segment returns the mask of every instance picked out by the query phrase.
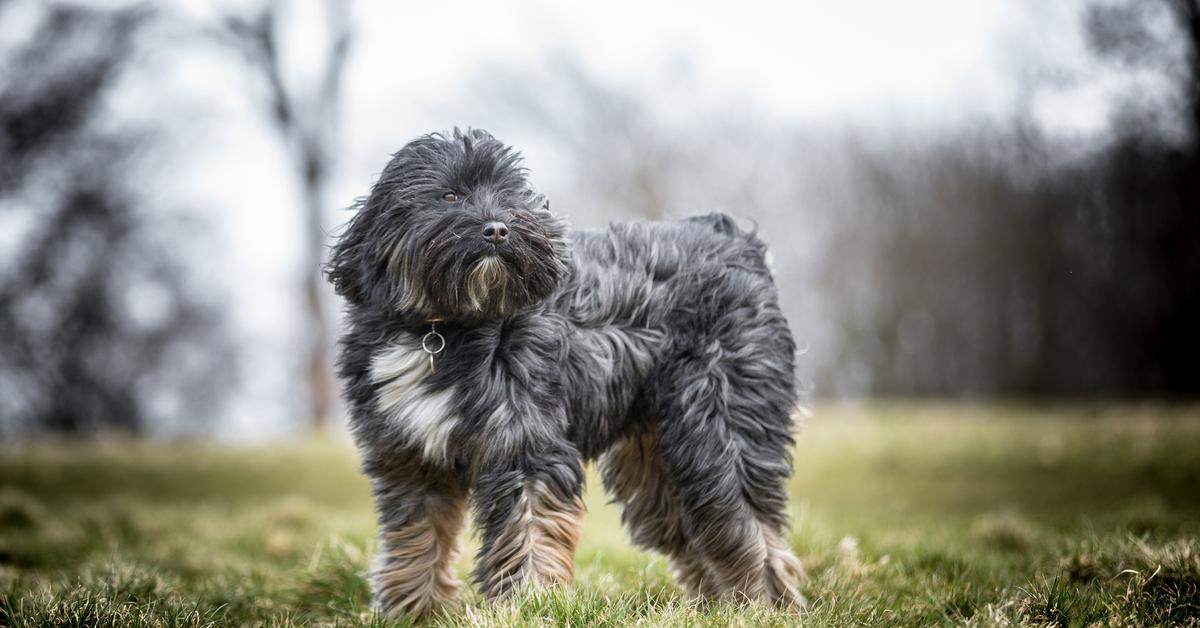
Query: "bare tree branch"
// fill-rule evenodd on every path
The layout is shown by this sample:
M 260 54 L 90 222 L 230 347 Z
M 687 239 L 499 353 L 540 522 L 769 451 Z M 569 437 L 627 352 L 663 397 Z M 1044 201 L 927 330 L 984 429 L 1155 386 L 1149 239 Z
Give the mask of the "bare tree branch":
M 291 155 L 297 183 L 302 197 L 302 221 L 305 232 L 305 251 L 301 261 L 309 343 L 306 370 L 311 400 L 310 413 L 317 429 L 324 429 L 332 410 L 333 388 L 329 362 L 329 319 L 324 302 L 324 289 L 319 270 L 324 256 L 325 232 L 323 224 L 326 191 L 334 157 L 343 80 L 353 41 L 353 33 L 349 16 L 349 3 L 329 0 L 325 4 L 328 45 L 320 77 L 310 89 L 287 85 L 280 43 L 280 16 L 283 6 L 279 0 L 271 0 L 249 17 L 228 15 L 223 22 L 224 32 L 233 45 L 245 56 L 249 68 L 265 86 L 264 106 L 278 135 Z

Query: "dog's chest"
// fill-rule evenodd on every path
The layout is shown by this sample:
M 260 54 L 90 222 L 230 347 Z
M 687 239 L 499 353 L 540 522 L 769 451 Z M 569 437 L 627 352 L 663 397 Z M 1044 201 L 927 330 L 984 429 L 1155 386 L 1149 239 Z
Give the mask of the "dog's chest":
M 452 401 L 453 388 L 430 391 L 427 382 L 431 367 L 428 354 L 423 351 L 419 344 L 397 343 L 375 354 L 371 362 L 371 378 L 376 388 L 377 411 L 391 427 L 400 431 L 411 446 L 420 450 L 427 461 L 447 463 L 450 436 L 461 419 L 454 413 Z

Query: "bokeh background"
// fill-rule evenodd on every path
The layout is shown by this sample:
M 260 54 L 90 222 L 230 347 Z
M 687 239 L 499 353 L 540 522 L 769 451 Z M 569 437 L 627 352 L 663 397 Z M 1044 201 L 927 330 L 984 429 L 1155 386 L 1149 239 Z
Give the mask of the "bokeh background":
M 365 193 L 391 152 L 419 134 L 455 126 L 483 127 L 523 150 L 536 183 L 576 228 L 599 228 L 614 220 L 664 219 L 720 209 L 756 225 L 772 248 L 786 311 L 802 348 L 802 383 L 813 399 L 881 396 L 1177 398 L 1200 394 L 1200 147 L 1200 32 L 1195 1 L 811 2 L 772 6 L 716 4 L 691 7 L 629 1 L 568 8 L 557 3 L 224 2 L 98 3 L 2 0 L 0 38 L 0 435 L 15 439 L 48 432 L 87 434 L 107 431 L 259 441 L 342 424 L 329 366 L 341 306 L 319 277 L 319 267 L 354 198 Z
M 480 126 L 524 151 L 535 182 L 576 228 L 600 228 L 615 220 L 666 219 L 720 209 L 756 226 L 772 247 L 784 305 L 802 348 L 801 383 L 812 399 L 889 397 L 1014 398 L 1188 398 L 1200 394 L 1200 82 L 1200 17 L 1192 0 L 801 2 L 772 5 L 611 2 L 569 7 L 560 3 L 222 2 L 96 3 L 1 0 L 0 16 L 0 436 L 16 440 L 50 432 L 86 435 L 109 431 L 256 442 L 342 425 L 329 365 L 341 307 L 319 276 L 320 265 L 354 198 L 365 193 L 391 152 L 419 134 L 457 126 Z
M 1200 26 L 1200 0 L 972 0 L 732 2 L 417 2 L 306 0 L 0 0 L 0 626 L 387 625 L 373 613 L 365 576 L 376 542 L 370 491 L 346 434 L 332 367 L 342 305 L 319 275 L 328 248 L 393 151 L 420 134 L 461 126 L 483 127 L 523 151 L 535 183 L 577 229 L 724 210 L 769 241 L 784 308 L 801 349 L 799 383 L 805 394 L 790 490 L 791 544 L 807 571 L 808 614 L 731 605 L 693 606 L 673 583 L 666 560 L 634 548 L 591 469 L 575 587 L 491 605 L 466 586 L 463 612 L 440 619 L 440 626 L 555 625 L 1200 625 Z M 454 568 L 468 582 L 473 540 Z

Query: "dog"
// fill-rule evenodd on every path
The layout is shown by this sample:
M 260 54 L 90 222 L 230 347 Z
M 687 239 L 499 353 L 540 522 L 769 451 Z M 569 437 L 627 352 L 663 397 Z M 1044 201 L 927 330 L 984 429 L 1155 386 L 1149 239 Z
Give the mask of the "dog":
M 390 616 L 426 617 L 452 604 L 459 585 L 451 569 L 469 501 L 481 540 L 472 576 L 486 598 L 571 582 L 583 511 L 584 463 L 598 459 L 604 485 L 623 509 L 622 519 L 636 545 L 668 555 L 679 585 L 694 598 L 802 607 L 800 564 L 788 546 L 787 482 L 792 466 L 795 346 L 767 264 L 765 243 L 724 214 L 714 214 L 668 223 L 613 224 L 605 232 L 572 232 L 531 185 L 520 154 L 480 129 L 456 130 L 419 137 L 394 154 L 334 245 L 325 272 L 348 310 L 337 362 L 353 433 L 377 508 L 380 546 L 370 574 L 376 609 Z

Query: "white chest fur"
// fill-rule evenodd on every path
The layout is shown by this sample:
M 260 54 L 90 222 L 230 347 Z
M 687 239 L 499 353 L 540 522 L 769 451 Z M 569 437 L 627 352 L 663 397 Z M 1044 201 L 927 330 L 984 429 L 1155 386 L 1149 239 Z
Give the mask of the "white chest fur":
M 389 424 L 403 434 L 409 444 L 421 450 L 425 459 L 431 462 L 444 463 L 448 462 L 448 442 L 452 431 L 460 420 L 450 412 L 452 388 L 430 393 L 425 383 L 430 371 L 429 356 L 416 344 L 400 343 L 381 351 L 371 359 L 371 377 L 377 388 L 377 409 Z

